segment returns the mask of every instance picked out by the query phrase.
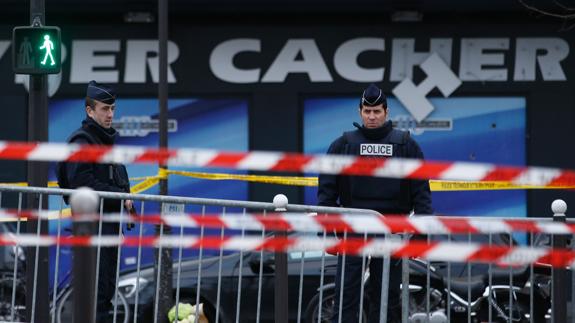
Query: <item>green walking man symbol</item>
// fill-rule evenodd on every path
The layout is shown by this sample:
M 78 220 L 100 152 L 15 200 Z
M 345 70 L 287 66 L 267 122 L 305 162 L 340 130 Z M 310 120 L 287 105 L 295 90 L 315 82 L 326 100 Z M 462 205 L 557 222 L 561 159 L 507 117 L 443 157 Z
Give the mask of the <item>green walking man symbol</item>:
M 48 58 L 49 56 L 51 60 L 51 65 L 55 65 L 55 63 L 54 59 L 52 55 L 52 51 L 54 48 L 53 42 L 50 40 L 50 36 L 45 34 L 44 38 L 44 42 L 42 46 L 38 49 L 45 49 L 45 56 L 42 62 L 40 64 L 45 65 Z

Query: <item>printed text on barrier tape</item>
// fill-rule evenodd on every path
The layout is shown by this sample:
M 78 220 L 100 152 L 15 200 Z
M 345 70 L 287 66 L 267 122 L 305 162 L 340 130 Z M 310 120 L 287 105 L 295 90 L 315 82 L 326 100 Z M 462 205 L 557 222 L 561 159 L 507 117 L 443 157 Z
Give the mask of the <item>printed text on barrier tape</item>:
M 276 231 L 281 230 L 299 232 L 339 232 L 376 234 L 389 233 L 442 234 L 487 234 L 521 232 L 555 234 L 575 234 L 575 224 L 549 221 L 538 221 L 526 218 L 509 219 L 483 218 L 446 217 L 442 216 L 419 216 L 415 217 L 395 216 L 384 216 L 353 214 L 334 214 L 314 216 L 298 213 L 270 213 L 266 214 L 240 213 L 226 213 L 226 215 L 216 214 L 179 214 L 134 216 L 126 214 L 107 214 L 100 218 L 106 222 L 125 222 L 153 224 L 165 224 L 176 227 L 198 228 L 202 227 L 257 231 Z M 21 212 L 6 210 L 0 210 L 0 219 L 13 219 L 20 214 L 20 218 L 32 218 L 53 219 L 53 212 Z M 98 221 L 100 216 L 92 216 L 91 220 Z
M 263 238 L 259 236 L 236 236 L 222 237 L 172 236 L 158 237 L 154 236 L 136 237 L 103 236 L 67 237 L 4 234 L 0 236 L 0 245 L 39 246 L 49 246 L 58 244 L 68 246 L 114 246 L 121 245 L 131 247 L 143 246 L 152 247 L 157 247 L 203 249 L 256 251 L 260 250 L 286 252 L 319 251 L 337 252 L 341 254 L 404 257 L 416 257 L 433 261 L 466 262 L 485 262 L 505 266 L 516 266 L 534 263 L 547 264 L 557 267 L 572 266 L 575 258 L 575 251 L 562 249 L 555 249 L 536 247 L 524 247 L 490 246 L 471 243 L 435 242 L 429 244 L 418 241 L 403 242 L 399 239 L 388 238 L 384 239 L 371 238 L 366 240 L 350 238 L 341 240 L 335 238 L 305 237 L 275 237 Z
M 266 183 L 296 186 L 309 186 L 311 187 L 318 186 L 318 177 L 278 176 L 254 175 L 214 173 L 179 171 L 167 170 L 160 168 L 158 176 L 163 178 L 169 175 L 178 175 L 188 177 L 213 180 L 238 180 L 252 182 Z M 486 181 L 482 182 L 476 181 L 455 181 L 429 180 L 429 183 L 431 191 L 458 191 L 481 190 L 507 190 L 530 189 L 558 189 L 562 188 L 575 189 L 575 186 L 561 187 L 563 186 L 545 186 L 523 185 L 516 185 L 508 182 L 492 181 Z
M 158 184 L 160 180 L 168 177 L 168 175 L 176 175 L 194 178 L 212 180 L 235 180 L 262 183 L 296 186 L 305 186 L 314 187 L 318 185 L 318 177 L 280 176 L 252 175 L 237 174 L 194 172 L 168 170 L 160 168 L 157 176 L 138 177 L 130 178 L 130 181 L 140 181 L 131 187 L 131 193 L 138 194 L 148 190 Z M 524 185 L 518 185 L 507 182 L 489 181 L 455 181 L 429 180 L 430 190 L 434 192 L 447 191 L 466 191 L 489 190 L 507 190 L 560 189 L 575 189 L 575 186 L 546 186 Z M 0 185 L 28 186 L 27 182 L 19 182 L 17 183 L 0 183 Z M 58 187 L 57 182 L 49 181 L 47 187 Z
M 552 168 L 534 167 L 500 166 L 484 163 L 456 162 L 437 162 L 397 158 L 379 159 L 339 155 L 307 155 L 291 153 L 263 152 L 227 152 L 205 149 L 162 149 L 133 146 L 105 146 L 47 143 L 0 142 L 0 159 L 46 161 L 66 161 L 112 163 L 163 163 L 170 166 L 178 166 L 239 169 L 256 171 L 301 172 L 353 175 L 365 175 L 379 177 L 430 179 L 477 181 L 505 181 L 520 185 L 555 186 L 575 186 L 575 171 Z
M 178 175 L 188 177 L 213 180 L 237 180 L 253 182 L 298 186 L 308 186 L 312 187 L 318 185 L 318 177 L 275 176 L 255 175 L 192 172 L 167 170 L 159 168 L 158 176 L 163 179 L 169 175 Z M 575 186 L 545 186 L 523 185 L 516 185 L 508 182 L 488 181 L 481 182 L 477 181 L 454 181 L 430 180 L 429 182 L 431 191 L 458 191 L 481 190 L 505 190 L 528 189 L 557 189 L 562 188 L 575 189 Z M 149 185 L 146 189 L 158 183 L 156 179 L 155 184 Z

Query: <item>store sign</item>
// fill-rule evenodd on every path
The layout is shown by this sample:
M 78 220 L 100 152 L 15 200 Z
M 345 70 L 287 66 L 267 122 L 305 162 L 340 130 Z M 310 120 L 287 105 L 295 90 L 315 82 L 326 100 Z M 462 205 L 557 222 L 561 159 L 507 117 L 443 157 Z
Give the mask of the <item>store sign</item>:
M 416 52 L 414 38 L 395 38 L 391 40 L 391 58 L 389 64 L 370 68 L 359 65 L 358 58 L 364 52 L 385 52 L 385 38 L 355 38 L 344 42 L 325 60 L 315 39 L 288 39 L 269 66 L 246 69 L 236 65 L 236 57 L 247 52 L 256 57 L 261 52 L 262 40 L 254 38 L 239 38 L 225 41 L 216 46 L 210 56 L 210 68 L 215 76 L 225 82 L 240 84 L 263 83 L 283 83 L 290 74 L 306 74 L 312 83 L 334 82 L 334 74 L 329 70 L 334 70 L 337 75 L 346 80 L 356 82 L 400 82 L 392 91 L 418 122 L 424 120 L 434 109 L 431 103 L 426 97 L 435 87 L 447 98 L 465 81 L 495 82 L 518 81 L 535 81 L 538 68 L 544 81 L 567 81 L 566 76 L 560 63 L 569 55 L 569 44 L 561 38 L 518 38 L 514 40 L 515 62 L 512 77 L 505 61 L 505 53 L 510 51 L 511 38 L 461 38 L 458 73 L 452 70 L 453 38 L 432 38 L 429 42 L 430 52 Z M 415 66 L 420 66 L 428 77 L 417 86 L 411 80 Z M 390 71 L 386 76 L 387 65 Z
M 344 40 L 335 46 L 321 46 L 322 38 L 289 38 L 274 52 L 264 51 L 266 38 L 227 38 L 203 52 L 208 57 L 197 55 L 192 57 L 189 53 L 197 53 L 192 40 L 185 42 L 168 41 L 168 82 L 173 83 L 188 83 L 214 78 L 229 85 L 261 84 L 277 84 L 288 82 L 291 75 L 305 75 L 311 84 L 346 81 L 359 83 L 384 82 L 398 83 L 391 91 L 407 107 L 417 121 L 421 121 L 433 111 L 433 106 L 425 97 L 436 88 L 447 98 L 465 82 L 509 82 L 568 81 L 562 65 L 569 54 L 569 43 L 560 37 L 434 38 L 395 38 L 361 37 Z M 68 50 L 62 45 L 62 60 L 69 59 L 68 75 L 63 78 L 71 84 L 80 84 L 95 80 L 105 83 L 143 84 L 159 82 L 158 41 L 137 39 L 107 39 L 103 40 L 73 40 Z M 412 79 L 416 66 L 426 74 L 424 80 L 415 84 Z M 0 41 L 0 60 L 11 46 L 10 41 Z M 369 52 L 372 58 L 368 66 L 363 66 L 359 56 Z M 56 93 L 61 77 L 50 79 L 58 84 L 52 87 L 51 93 Z M 15 82 L 25 84 L 26 79 L 21 75 L 16 75 Z M 197 75 L 199 70 L 211 73 L 207 75 Z M 181 56 L 180 51 L 185 51 L 188 55 Z M 176 61 L 181 68 L 173 68 Z M 416 50 L 416 45 L 427 51 Z M 331 52 L 325 48 L 335 48 Z
M 422 63 L 435 52 L 448 66 L 456 66 L 458 78 L 463 81 L 497 82 L 506 81 L 535 81 L 538 68 L 544 81 L 565 81 L 566 77 L 560 63 L 569 55 L 569 45 L 563 38 L 462 38 L 459 42 L 459 62 L 452 62 L 453 44 L 454 38 L 431 38 L 427 44 L 430 49 L 427 53 L 415 51 L 415 38 L 391 38 L 391 49 L 386 49 L 386 38 L 354 38 L 341 43 L 332 54 L 321 51 L 316 39 L 288 39 L 279 51 L 270 65 L 253 68 L 242 68 L 236 64 L 236 58 L 241 54 L 249 54 L 256 60 L 262 52 L 262 40 L 257 38 L 237 38 L 221 42 L 213 49 L 209 59 L 210 69 L 217 78 L 225 82 L 242 84 L 261 83 L 277 83 L 284 82 L 290 74 L 307 74 L 311 83 L 334 81 L 334 75 L 353 82 L 379 82 L 383 81 L 398 82 L 412 77 L 414 67 Z M 382 58 L 380 67 L 363 67 L 358 62 L 359 55 L 368 52 L 384 52 L 390 50 L 390 60 L 386 63 Z M 512 55 L 514 62 L 512 71 L 507 66 L 512 65 L 505 61 L 505 54 Z M 510 52 L 512 41 L 514 52 Z

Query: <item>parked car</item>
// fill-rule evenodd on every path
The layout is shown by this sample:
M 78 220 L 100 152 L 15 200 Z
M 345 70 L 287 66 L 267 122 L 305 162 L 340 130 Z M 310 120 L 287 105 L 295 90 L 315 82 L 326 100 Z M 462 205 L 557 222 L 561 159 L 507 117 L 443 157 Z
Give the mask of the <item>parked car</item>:
M 240 322 L 255 322 L 257 313 L 259 273 L 261 259 L 263 273 L 260 315 L 260 322 L 274 322 L 274 280 L 275 274 L 274 253 L 264 252 L 262 261 L 259 252 L 244 252 L 242 260 L 242 272 Z M 324 263 L 324 280 L 322 286 L 320 283 L 322 251 L 304 253 L 303 286 L 301 308 L 302 322 L 317 322 L 320 288 L 323 292 L 322 311 L 322 322 L 328 322 L 334 306 L 334 285 L 337 263 L 337 257 L 325 254 Z M 136 295 L 138 292 L 138 322 L 147 322 L 153 319 L 155 284 L 154 266 L 149 266 L 142 269 L 138 278 L 136 271 L 122 273 L 119 283 L 119 289 L 129 303 L 133 313 Z M 240 262 L 240 252 L 221 257 L 221 271 L 219 317 L 220 322 L 235 322 Z M 201 260 L 201 277 L 200 299 L 209 322 L 215 322 L 215 310 L 217 302 L 220 257 L 208 257 Z M 302 252 L 289 252 L 288 257 L 288 312 L 290 323 L 297 320 L 301 261 Z M 182 262 L 180 276 L 180 302 L 195 304 L 198 285 L 198 271 L 200 264 L 199 260 L 187 260 Z M 451 278 L 467 280 L 467 270 L 470 270 L 473 277 L 485 276 L 488 264 L 475 264 L 468 266 L 462 263 L 454 263 L 451 267 Z M 511 237 L 504 235 L 493 235 L 492 244 L 509 245 Z M 436 268 L 439 275 L 446 275 L 446 263 L 432 262 L 431 265 Z M 173 266 L 173 295 L 176 295 L 177 264 Z M 487 236 L 475 235 L 471 240 L 475 242 L 487 242 Z M 453 240 L 468 241 L 468 235 L 459 237 L 453 236 Z M 433 236 L 434 240 L 446 240 L 444 236 Z M 366 298 L 364 312 L 370 304 Z M 136 282 L 140 282 L 137 291 Z
M 263 260 L 259 251 L 254 252 L 244 252 L 242 259 L 238 251 L 221 257 L 221 271 L 219 317 L 219 322 L 235 322 L 238 291 L 238 281 L 240 266 L 240 258 L 242 261 L 240 322 L 255 322 L 257 313 L 259 273 L 261 260 L 262 266 L 260 322 L 274 322 L 274 287 L 275 275 L 274 252 L 263 252 Z M 119 288 L 130 304 L 133 310 L 138 291 L 138 322 L 146 322 L 153 319 L 155 280 L 153 266 L 141 269 L 138 279 L 137 272 L 123 273 L 119 282 Z M 209 322 L 215 322 L 218 287 L 218 275 L 220 263 L 220 258 L 212 256 L 201 260 L 201 278 L 200 299 Z M 322 258 L 322 252 L 305 252 L 304 257 L 304 263 L 301 314 L 305 321 L 306 312 L 314 312 L 307 307 L 320 288 L 320 281 Z M 288 308 L 289 320 L 296 322 L 297 316 L 302 252 L 289 252 L 288 257 Z M 187 260 L 182 262 L 180 276 L 180 302 L 195 304 L 198 287 L 198 272 L 200 265 L 200 260 Z M 333 283 L 336 271 L 337 257 L 326 254 L 324 260 L 325 269 L 324 284 Z M 173 295 L 176 295 L 177 263 L 173 266 Z M 136 281 L 139 281 L 139 290 L 136 290 Z

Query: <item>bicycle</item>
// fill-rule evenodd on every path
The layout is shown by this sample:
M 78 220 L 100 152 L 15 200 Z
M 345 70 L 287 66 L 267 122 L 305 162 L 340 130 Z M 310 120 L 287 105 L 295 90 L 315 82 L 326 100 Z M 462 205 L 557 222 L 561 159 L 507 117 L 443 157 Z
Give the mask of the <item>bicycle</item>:
M 26 320 L 26 290 L 25 277 L 26 267 L 24 250 L 18 246 L 0 246 L 0 321 L 16 321 L 18 322 Z M 0 225 L 0 233 L 7 234 L 13 234 L 13 229 L 5 222 Z
M 56 322 L 59 323 L 73 322 L 73 303 L 71 297 L 73 289 L 70 285 L 61 292 L 57 298 L 58 299 L 56 307 Z M 114 306 L 107 314 L 110 319 L 110 322 L 119 322 L 128 323 L 130 320 L 130 308 L 126 299 L 121 292 L 116 291 L 116 297 L 112 298 L 110 301 Z M 116 298 L 117 298 L 116 306 L 114 303 Z
M 14 276 L 12 271 L 4 270 L 0 272 L 0 321 L 5 322 L 20 322 L 26 320 L 26 291 L 25 284 L 22 278 L 17 277 L 14 284 Z
M 14 283 L 14 276 L 12 271 L 2 270 L 0 273 L 0 322 L 21 322 L 26 320 L 26 287 L 25 280 L 20 277 L 16 277 L 16 283 Z M 69 283 L 71 279 L 71 271 L 68 271 L 57 287 L 58 293 L 56 297 L 56 306 L 51 309 L 52 322 L 63 323 L 73 322 L 73 303 L 71 299 L 73 288 Z M 108 312 L 109 322 L 113 322 L 129 323 L 131 314 L 129 305 L 124 295 L 116 289 L 116 297 L 110 300 L 114 308 Z M 21 272 L 19 276 L 24 275 Z
M 53 317 L 52 322 L 61 323 L 65 323 L 72 322 L 74 309 L 73 301 L 71 297 L 73 293 L 73 287 L 71 283 L 72 274 L 71 269 L 69 269 L 59 283 L 57 287 L 56 306 L 51 309 L 51 316 L 55 315 L 55 319 Z M 131 313 L 129 305 L 124 295 L 116 287 L 115 296 L 110 301 L 112 304 L 112 309 L 107 314 L 110 322 L 129 323 Z

